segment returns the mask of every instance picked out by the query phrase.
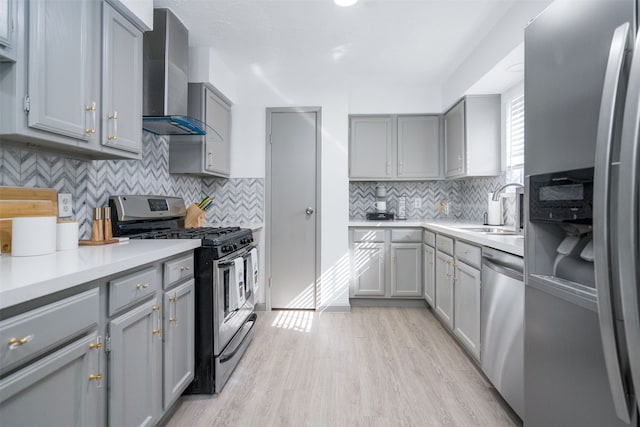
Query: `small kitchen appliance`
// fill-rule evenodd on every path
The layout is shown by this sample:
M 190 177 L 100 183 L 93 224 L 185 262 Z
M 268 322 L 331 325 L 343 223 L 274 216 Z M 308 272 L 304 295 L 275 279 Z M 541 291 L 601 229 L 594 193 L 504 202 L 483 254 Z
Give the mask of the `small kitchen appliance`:
M 194 380 L 185 393 L 190 394 L 211 394 L 220 392 L 252 340 L 257 316 L 254 310 L 254 298 L 253 261 L 256 257 L 250 255 L 255 246 L 251 230 L 238 227 L 215 228 L 211 227 L 183 228 L 186 211 L 184 200 L 178 197 L 129 195 L 109 197 L 114 236 L 125 236 L 131 239 L 200 239 L 203 245 L 194 252 L 195 298 L 195 361 Z
M 386 193 L 386 186 L 382 184 L 377 184 L 375 191 L 375 205 L 374 203 L 375 212 L 370 212 L 366 214 L 367 220 L 394 220 L 394 213 L 387 212 Z

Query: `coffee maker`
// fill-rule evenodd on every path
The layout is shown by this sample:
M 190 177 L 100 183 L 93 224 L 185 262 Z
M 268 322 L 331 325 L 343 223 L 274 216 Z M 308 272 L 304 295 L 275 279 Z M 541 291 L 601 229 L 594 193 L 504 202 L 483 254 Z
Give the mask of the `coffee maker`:
M 386 186 L 382 184 L 378 184 L 376 187 L 375 202 L 374 207 L 376 212 L 370 212 L 366 214 L 367 220 L 394 220 L 394 214 L 390 212 L 387 212 L 386 193 Z

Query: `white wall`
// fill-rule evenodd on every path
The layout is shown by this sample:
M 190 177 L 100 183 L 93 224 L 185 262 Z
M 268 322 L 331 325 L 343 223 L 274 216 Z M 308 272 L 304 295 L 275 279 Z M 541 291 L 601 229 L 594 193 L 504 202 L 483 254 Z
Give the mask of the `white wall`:
M 443 105 L 444 109 L 449 107 L 469 90 L 473 85 L 490 71 L 493 67 L 522 43 L 524 38 L 524 29 L 528 22 L 534 18 L 550 4 L 552 0 L 540 0 L 530 1 L 524 0 L 515 3 L 504 16 L 445 82 L 443 86 Z
M 189 82 L 209 82 L 227 97 L 231 102 L 235 103 L 237 99 L 237 83 L 235 75 L 211 48 L 207 47 L 189 47 Z
M 348 85 L 349 114 L 387 114 L 438 113 L 442 113 L 442 86 L 428 86 L 424 84 L 407 83 L 400 81 L 381 81 L 373 79 L 367 79 L 365 75 L 357 81 L 353 81 Z

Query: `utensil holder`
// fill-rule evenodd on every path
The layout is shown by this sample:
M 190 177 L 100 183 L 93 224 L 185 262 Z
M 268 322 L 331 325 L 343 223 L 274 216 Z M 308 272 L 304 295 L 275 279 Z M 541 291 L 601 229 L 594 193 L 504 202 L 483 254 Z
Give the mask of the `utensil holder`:
M 206 212 L 201 209 L 194 203 L 187 207 L 187 210 L 185 218 L 185 228 L 204 227 L 204 219 Z

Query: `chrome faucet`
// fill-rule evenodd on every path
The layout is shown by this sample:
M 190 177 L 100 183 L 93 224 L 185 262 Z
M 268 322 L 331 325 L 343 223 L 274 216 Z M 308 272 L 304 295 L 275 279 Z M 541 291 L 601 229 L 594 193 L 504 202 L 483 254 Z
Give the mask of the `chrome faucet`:
M 499 194 L 504 190 L 509 187 L 514 186 L 519 188 L 523 188 L 525 187 L 521 184 L 517 183 L 513 182 L 515 183 L 508 183 L 500 187 L 495 191 L 493 193 L 492 201 L 498 201 L 499 199 Z

